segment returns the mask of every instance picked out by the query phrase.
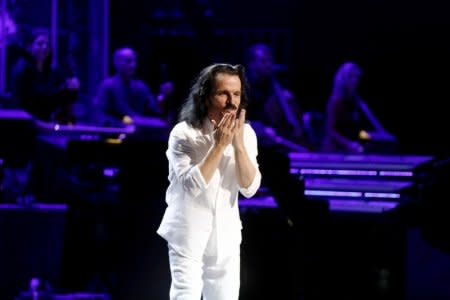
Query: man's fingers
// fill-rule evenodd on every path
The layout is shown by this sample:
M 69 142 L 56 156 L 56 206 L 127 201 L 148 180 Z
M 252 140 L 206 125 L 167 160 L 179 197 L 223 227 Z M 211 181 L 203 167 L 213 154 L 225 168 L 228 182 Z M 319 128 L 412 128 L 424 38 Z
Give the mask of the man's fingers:
M 224 124 L 226 117 L 226 115 L 224 115 L 221 119 L 218 125 L 216 126 L 218 127 L 222 126 Z
M 228 113 L 227 115 L 228 115 L 227 119 L 224 124 L 224 126 L 230 129 L 231 128 L 232 128 L 234 121 L 235 118 L 233 114 Z
M 244 109 L 243 108 L 240 112 L 239 118 L 239 122 L 240 126 L 243 126 L 245 121 L 246 115 L 246 110 Z
M 223 125 L 226 120 L 226 115 L 222 116 L 222 117 L 218 124 L 217 123 L 215 120 L 211 119 L 212 124 L 213 122 L 214 128 L 215 129 L 217 129 L 223 127 Z

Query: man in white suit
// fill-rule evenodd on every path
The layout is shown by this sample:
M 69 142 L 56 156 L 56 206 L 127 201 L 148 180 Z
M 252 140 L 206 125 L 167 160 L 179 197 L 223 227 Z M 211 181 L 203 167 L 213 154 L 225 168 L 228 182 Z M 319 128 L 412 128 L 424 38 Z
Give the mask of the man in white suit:
M 243 67 L 239 65 L 213 64 L 203 69 L 198 76 L 180 113 L 179 123 L 173 128 L 169 138 L 167 156 L 169 163 L 169 185 L 166 195 L 167 208 L 158 232 L 168 243 L 172 282 L 170 292 L 170 299 L 199 300 L 202 294 L 204 300 L 237 300 L 239 296 L 240 278 L 240 262 L 241 224 L 238 206 L 238 192 L 247 197 L 253 196 L 260 186 L 261 176 L 257 161 L 257 139 L 254 130 L 245 121 L 247 98 L 247 85 Z

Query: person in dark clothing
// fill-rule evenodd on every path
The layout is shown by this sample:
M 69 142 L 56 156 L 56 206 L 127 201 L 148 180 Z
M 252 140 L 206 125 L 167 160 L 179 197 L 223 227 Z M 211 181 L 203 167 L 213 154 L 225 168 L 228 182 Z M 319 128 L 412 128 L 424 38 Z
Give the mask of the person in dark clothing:
M 123 125 L 131 124 L 138 118 L 148 116 L 161 117 L 163 113 L 162 105 L 166 97 L 170 95 L 173 91 L 173 84 L 169 83 L 164 83 L 161 87 L 161 92 L 155 97 L 152 93 L 148 85 L 143 81 L 135 77 L 137 62 L 136 52 L 132 49 L 127 47 L 116 50 L 113 56 L 114 66 L 116 70 L 116 74 L 103 80 L 99 87 L 95 103 L 98 115 L 96 119 L 106 126 Z
M 308 143 L 303 122 L 303 114 L 298 101 L 292 92 L 283 86 L 276 74 L 276 67 L 271 49 L 267 44 L 257 43 L 247 49 L 246 58 L 246 65 L 249 83 L 249 100 L 253 108 L 249 114 L 248 118 L 255 127 L 258 135 L 270 135 L 274 136 L 276 140 L 284 140 L 283 144 L 291 148 L 290 144 L 294 149 L 303 147 L 307 148 Z M 262 139 L 263 144 L 265 139 Z
M 340 66 L 335 75 L 333 89 L 327 105 L 326 116 L 326 130 L 323 142 L 323 151 L 328 152 L 361 153 L 366 152 L 371 148 L 376 140 L 381 141 L 395 142 L 395 137 L 388 133 L 375 116 L 366 103 L 358 94 L 358 88 L 362 72 L 359 66 L 352 62 L 346 62 Z
M 71 106 L 77 99 L 80 83 L 77 77 L 69 76 L 65 76 L 64 72 L 58 67 L 52 65 L 52 60 L 51 45 L 48 31 L 41 29 L 36 29 L 31 32 L 30 39 L 26 42 L 26 55 L 18 60 L 14 66 L 12 71 L 11 92 L 17 106 L 24 109 L 37 119 L 48 122 L 55 122 L 63 124 L 71 123 L 75 122 Z

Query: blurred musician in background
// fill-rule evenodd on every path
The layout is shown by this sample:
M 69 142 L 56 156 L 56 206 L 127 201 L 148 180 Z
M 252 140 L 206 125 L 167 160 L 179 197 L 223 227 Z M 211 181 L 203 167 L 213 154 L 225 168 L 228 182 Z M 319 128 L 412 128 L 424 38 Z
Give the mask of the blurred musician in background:
M 94 100 L 98 115 L 94 118 L 104 126 L 117 126 L 133 124 L 139 119 L 145 117 L 159 117 L 164 118 L 163 113 L 164 101 L 173 94 L 174 86 L 172 82 L 165 82 L 161 84 L 160 91 L 156 98 L 146 83 L 135 76 L 137 65 L 137 56 L 135 50 L 125 47 L 116 50 L 113 55 L 113 62 L 116 73 L 112 76 L 105 79 L 101 82 L 95 101 Z
M 265 44 L 259 43 L 253 45 L 247 49 L 246 58 L 246 65 L 249 83 L 249 100 L 253 110 L 249 112 L 248 118 L 257 132 L 262 138 L 262 143 L 264 143 L 264 136 L 271 135 L 279 138 L 277 140 L 283 140 L 285 145 L 293 150 L 297 150 L 305 147 L 308 148 L 307 135 L 303 123 L 303 114 L 298 101 L 290 90 L 286 89 L 280 82 L 276 75 L 276 67 L 271 48 Z M 258 125 L 264 125 L 261 129 Z
M 80 86 L 79 78 L 64 73 L 58 66 L 52 65 L 52 56 L 51 43 L 48 30 L 38 28 L 33 30 L 25 42 L 26 54 L 17 61 L 13 67 L 12 71 L 11 86 L 11 92 L 17 106 L 22 108 L 38 119 L 49 122 L 56 122 L 62 124 L 72 123 L 75 121 L 71 106 L 77 99 Z
M 346 62 L 339 67 L 335 75 L 333 89 L 327 105 L 326 114 L 326 125 L 325 136 L 323 142 L 323 150 L 327 152 L 336 152 L 361 153 L 370 151 L 376 141 L 394 143 L 395 139 L 381 124 L 370 109 L 366 103 L 358 94 L 358 88 L 362 72 L 361 68 L 356 64 L 352 62 Z

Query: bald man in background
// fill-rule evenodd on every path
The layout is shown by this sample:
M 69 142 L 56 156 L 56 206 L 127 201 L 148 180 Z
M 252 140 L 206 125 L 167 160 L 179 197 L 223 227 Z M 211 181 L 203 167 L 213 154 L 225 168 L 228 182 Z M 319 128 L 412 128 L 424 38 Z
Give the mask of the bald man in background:
M 146 83 L 135 76 L 137 65 L 137 57 L 136 53 L 132 48 L 118 48 L 113 55 L 113 62 L 116 73 L 102 81 L 99 88 L 94 102 L 98 113 L 95 117 L 95 120 L 100 122 L 104 126 L 116 126 L 132 124 L 135 118 L 146 116 L 162 117 L 161 102 L 173 92 L 173 84 L 169 83 L 162 83 L 160 92 L 156 98 Z

